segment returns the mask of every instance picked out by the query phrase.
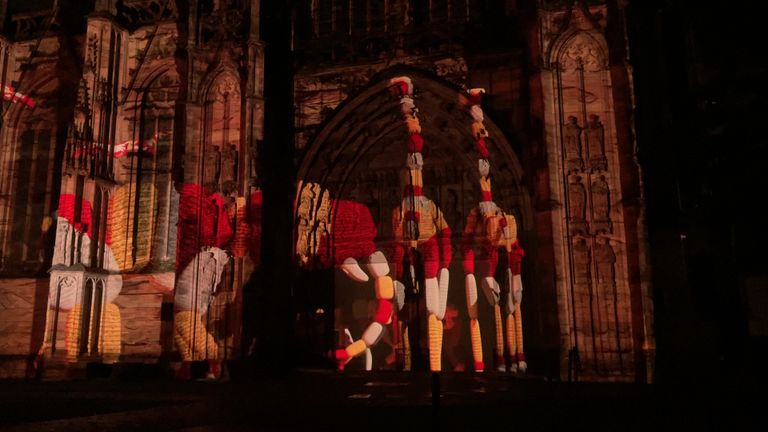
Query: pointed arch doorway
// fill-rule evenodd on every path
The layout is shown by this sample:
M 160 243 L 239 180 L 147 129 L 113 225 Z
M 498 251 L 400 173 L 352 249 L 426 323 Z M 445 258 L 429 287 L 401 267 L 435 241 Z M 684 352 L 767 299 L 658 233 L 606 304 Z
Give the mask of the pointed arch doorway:
M 374 283 L 357 283 L 348 279 L 334 266 L 356 251 L 355 242 L 371 242 L 390 259 L 392 240 L 392 211 L 400 205 L 402 197 L 401 172 L 405 165 L 408 134 L 395 101 L 386 89 L 390 77 L 406 75 L 412 79 L 424 140 L 424 194 L 437 204 L 452 232 L 453 258 L 449 269 L 451 274 L 443 356 L 446 370 L 471 365 L 463 271 L 460 256 L 460 238 L 467 216 L 479 201 L 477 158 L 471 131 L 472 118 L 457 101 L 461 89 L 438 78 L 419 71 L 396 68 L 377 74 L 366 88 L 342 102 L 328 118 L 308 147 L 298 170 L 294 220 L 294 251 L 299 269 L 294 286 L 298 320 L 297 339 L 309 358 L 322 362 L 328 351 L 360 336 L 375 312 Z M 518 220 L 521 242 L 533 241 L 533 212 L 530 198 L 522 184 L 523 168 L 501 129 L 486 115 L 495 200 L 499 206 Z M 372 350 L 372 369 L 397 369 L 403 366 L 398 351 L 402 343 L 390 330 Z M 412 369 L 420 369 L 418 353 L 427 349 L 424 345 L 411 347 L 415 363 Z M 486 319 L 485 337 L 491 340 L 493 319 Z M 364 368 L 366 361 L 357 361 L 349 367 Z M 480 312 L 492 317 L 492 309 L 488 305 Z M 426 329 L 417 322 L 418 332 Z

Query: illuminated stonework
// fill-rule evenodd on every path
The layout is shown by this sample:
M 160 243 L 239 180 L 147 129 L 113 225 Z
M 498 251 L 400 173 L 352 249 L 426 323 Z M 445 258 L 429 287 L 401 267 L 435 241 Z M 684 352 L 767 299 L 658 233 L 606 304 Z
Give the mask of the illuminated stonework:
M 608 34 L 609 9 L 602 0 L 493 2 L 398 0 L 383 2 L 313 1 L 291 3 L 290 61 L 293 94 L 264 101 L 265 60 L 260 1 L 176 1 L 108 0 L 81 4 L 83 24 L 55 22 L 55 14 L 21 12 L 3 1 L 0 58 L 3 91 L 0 176 L 0 377 L 42 374 L 50 377 L 76 375 L 89 362 L 167 362 L 183 376 L 191 361 L 210 361 L 209 374 L 217 375 L 219 362 L 262 351 L 255 329 L 268 339 L 274 329 L 256 329 L 275 307 L 264 293 L 285 289 L 295 330 L 296 343 L 313 363 L 366 369 L 499 370 L 595 380 L 648 381 L 654 372 L 653 310 L 648 287 L 640 177 L 631 145 L 632 85 L 622 56 L 627 40 Z M 264 139 L 264 110 L 294 125 Z M 273 200 L 293 191 L 293 221 Z M 293 245 L 293 255 L 273 253 L 278 241 Z M 293 164 L 278 164 L 264 155 L 282 152 Z M 262 225 L 262 213 L 286 223 L 285 227 Z M 278 277 L 260 264 L 266 260 L 285 273 Z M 268 111 L 282 102 L 294 109 Z M 281 235 L 263 244 L 263 233 Z M 284 181 L 274 185 L 275 169 Z

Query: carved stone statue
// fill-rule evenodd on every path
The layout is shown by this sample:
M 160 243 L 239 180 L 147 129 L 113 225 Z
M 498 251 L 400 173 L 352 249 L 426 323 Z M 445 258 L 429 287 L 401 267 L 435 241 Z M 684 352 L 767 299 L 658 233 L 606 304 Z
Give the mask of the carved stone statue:
M 66 218 L 59 217 L 57 220 L 57 226 L 55 248 L 52 263 L 55 265 L 59 264 L 62 265 L 69 265 L 71 259 L 70 236 L 71 225 L 69 223 Z
M 564 126 L 564 139 L 566 162 L 566 168 L 569 172 L 575 170 L 582 170 L 583 166 L 581 136 L 582 129 L 578 124 L 578 119 L 574 116 L 569 116 L 568 121 Z
M 590 114 L 586 130 L 587 139 L 589 147 L 589 152 L 590 168 L 594 171 L 602 171 L 607 170 L 607 161 L 604 150 L 604 128 L 598 115 Z
M 203 184 L 210 183 L 217 183 L 218 181 L 221 158 L 218 148 L 214 147 L 213 148 L 205 151 L 203 159 Z
M 616 255 L 608 239 L 606 239 L 595 247 L 595 260 L 597 271 L 597 281 L 600 286 L 613 286 L 615 283 L 615 271 Z
M 589 284 L 591 279 L 590 274 L 590 254 L 589 247 L 585 239 L 581 238 L 575 241 L 573 248 L 574 269 L 575 278 L 577 284 Z
M 231 144 L 228 145 L 225 145 L 221 152 L 221 162 L 220 181 L 223 183 L 229 181 L 237 181 L 237 175 L 238 153 L 235 146 Z
M 591 188 L 593 203 L 593 213 L 595 220 L 601 222 L 610 220 L 610 191 L 604 175 L 603 177 L 602 175 L 592 183 Z
M 586 191 L 581 181 L 581 177 L 577 176 L 571 182 L 568 189 L 569 193 L 570 216 L 573 221 L 585 221 L 586 197 Z

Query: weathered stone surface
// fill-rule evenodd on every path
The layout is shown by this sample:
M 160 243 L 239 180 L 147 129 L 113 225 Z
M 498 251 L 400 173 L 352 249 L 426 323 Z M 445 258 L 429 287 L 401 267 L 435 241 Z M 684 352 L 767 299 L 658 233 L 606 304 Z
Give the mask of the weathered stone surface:
M 41 284 L 47 284 L 47 280 L 25 279 L 0 279 L 0 355 L 26 355 L 39 339 L 41 340 L 42 332 L 38 331 L 34 334 L 40 323 L 34 317 L 45 319 L 45 312 L 47 304 L 47 293 Z

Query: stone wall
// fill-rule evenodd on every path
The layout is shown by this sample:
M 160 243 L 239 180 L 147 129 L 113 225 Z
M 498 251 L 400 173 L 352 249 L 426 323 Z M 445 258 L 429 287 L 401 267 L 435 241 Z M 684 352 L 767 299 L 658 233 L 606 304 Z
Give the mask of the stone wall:
M 0 279 L 0 378 L 17 377 L 22 377 L 26 375 L 29 364 L 33 357 L 30 353 L 36 353 L 42 345 L 42 339 L 47 306 L 48 279 Z

